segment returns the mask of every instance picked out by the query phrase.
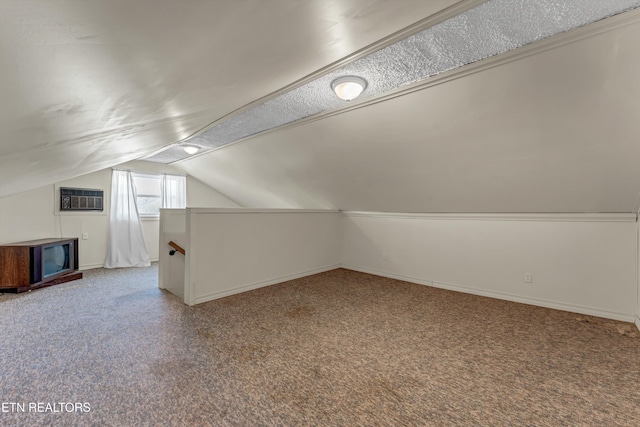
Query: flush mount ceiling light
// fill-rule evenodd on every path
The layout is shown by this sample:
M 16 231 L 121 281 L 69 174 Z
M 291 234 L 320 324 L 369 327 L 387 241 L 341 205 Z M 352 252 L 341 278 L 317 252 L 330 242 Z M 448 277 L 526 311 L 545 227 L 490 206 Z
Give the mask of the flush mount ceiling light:
M 191 144 L 182 144 L 181 146 L 184 151 L 188 154 L 191 155 L 195 154 L 199 151 L 201 147 Z
M 331 86 L 336 95 L 341 99 L 348 102 L 358 97 L 367 87 L 367 83 L 364 79 L 354 76 L 345 76 L 335 79 L 331 84 Z
M 303 84 L 227 117 L 190 139 L 206 150 L 212 150 L 284 125 L 327 112 L 346 108 L 342 100 L 355 99 L 356 95 L 345 99 L 336 90 L 345 76 L 363 76 L 348 79 L 360 79 L 364 83 L 359 94 L 362 100 L 383 96 L 391 91 L 427 80 L 435 76 L 475 62 L 490 58 L 570 30 L 640 7 L 640 0 L 617 0 L 613 1 L 591 0 L 471 0 L 468 4 L 481 3 L 454 16 L 421 29 L 405 38 L 365 55 L 346 62 L 338 68 L 332 69 Z M 188 158 L 186 154 L 176 146 L 171 146 L 161 152 L 152 154 L 144 160 L 168 163 Z

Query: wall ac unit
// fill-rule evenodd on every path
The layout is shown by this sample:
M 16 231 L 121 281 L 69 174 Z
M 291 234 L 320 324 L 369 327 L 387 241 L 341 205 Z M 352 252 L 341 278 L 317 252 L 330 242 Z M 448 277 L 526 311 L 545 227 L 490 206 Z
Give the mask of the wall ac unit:
M 68 188 L 60 188 L 60 211 L 103 211 L 104 205 L 104 193 L 102 190 L 90 189 Z

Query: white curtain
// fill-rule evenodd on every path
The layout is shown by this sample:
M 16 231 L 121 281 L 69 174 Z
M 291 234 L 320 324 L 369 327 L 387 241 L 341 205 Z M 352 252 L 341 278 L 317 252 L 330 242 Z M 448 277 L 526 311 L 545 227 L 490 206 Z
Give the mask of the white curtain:
M 162 208 L 186 208 L 186 176 L 163 174 L 161 183 L 162 191 Z
M 138 267 L 149 266 L 150 260 L 143 233 L 136 202 L 136 191 L 132 176 L 130 171 L 113 169 L 112 175 L 109 240 L 104 268 Z

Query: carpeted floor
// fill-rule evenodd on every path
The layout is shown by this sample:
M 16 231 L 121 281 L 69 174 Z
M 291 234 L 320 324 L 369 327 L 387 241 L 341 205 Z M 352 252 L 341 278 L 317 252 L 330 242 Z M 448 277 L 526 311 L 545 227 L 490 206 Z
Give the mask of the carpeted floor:
M 18 295 L 0 294 L 0 405 L 0 425 L 200 426 L 274 426 L 399 426 L 422 425 L 499 426 L 587 426 L 640 425 L 640 332 L 629 324 L 431 288 L 340 269 L 191 307 L 184 306 L 177 298 L 156 288 L 157 266 L 151 268 L 85 272 L 85 279 Z M 61 403 L 88 403 L 80 409 Z

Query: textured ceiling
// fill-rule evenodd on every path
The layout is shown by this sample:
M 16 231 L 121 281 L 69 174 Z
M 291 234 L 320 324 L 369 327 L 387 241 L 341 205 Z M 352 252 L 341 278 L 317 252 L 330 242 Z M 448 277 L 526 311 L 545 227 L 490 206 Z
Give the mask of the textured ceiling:
M 312 81 L 220 122 L 188 142 L 205 148 L 216 148 L 264 131 L 327 111 L 345 107 L 345 102 L 336 97 L 331 88 L 331 82 L 341 76 L 358 76 L 366 79 L 369 85 L 358 100 L 365 100 L 459 67 L 479 61 L 622 12 L 640 5 L 640 0 L 622 0 L 611 2 L 596 0 L 491 0 L 451 18 L 325 74 Z M 168 162 L 180 160 L 190 156 L 179 147 L 175 146 L 146 159 L 151 161 Z

